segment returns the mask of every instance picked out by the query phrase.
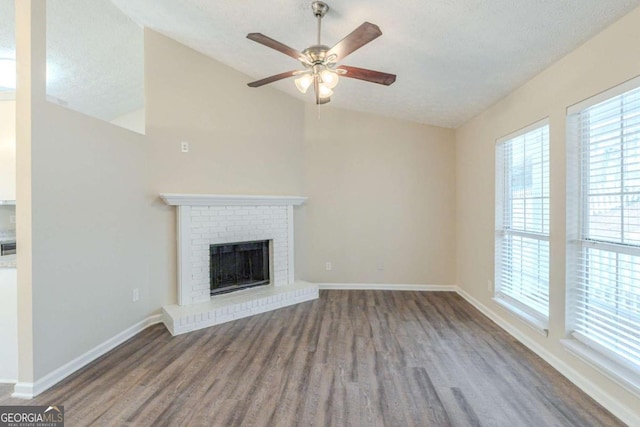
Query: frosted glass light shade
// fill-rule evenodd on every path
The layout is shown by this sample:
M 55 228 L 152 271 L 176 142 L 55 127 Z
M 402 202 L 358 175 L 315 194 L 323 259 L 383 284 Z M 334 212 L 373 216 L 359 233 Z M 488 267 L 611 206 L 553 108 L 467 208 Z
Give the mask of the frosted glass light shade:
M 329 97 L 333 95 L 333 90 L 325 85 L 324 83 L 320 83 L 318 86 L 318 96 L 321 98 L 325 98 Z
M 300 92 L 305 93 L 313 82 L 313 76 L 309 74 L 305 74 L 300 77 L 296 79 L 295 80 L 295 84 L 297 88 Z
M 337 73 L 328 69 L 324 69 L 320 74 L 320 75 L 322 82 L 327 88 L 332 89 L 336 87 L 338 83 L 339 79 Z

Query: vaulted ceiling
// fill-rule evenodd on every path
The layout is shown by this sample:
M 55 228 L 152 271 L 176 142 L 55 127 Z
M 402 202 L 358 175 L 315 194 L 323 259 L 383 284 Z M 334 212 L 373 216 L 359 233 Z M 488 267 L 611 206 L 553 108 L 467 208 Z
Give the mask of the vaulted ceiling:
M 333 106 L 446 127 L 457 127 L 497 101 L 616 20 L 640 5 L 640 0 L 439 0 L 428 2 L 413 0 L 394 2 L 378 0 L 355 0 L 337 2 L 327 1 L 331 9 L 323 21 L 322 42 L 330 47 L 363 22 L 368 21 L 378 25 L 384 35 L 349 56 L 343 64 L 398 74 L 397 82 L 388 87 L 342 78 L 332 98 Z M 316 23 L 308 0 L 235 1 L 184 0 L 52 0 L 67 4 L 66 13 L 73 13 L 73 19 L 63 19 L 66 34 L 73 34 L 76 27 L 86 27 L 88 20 L 98 33 L 96 37 L 124 57 L 133 53 L 127 43 L 122 17 L 111 12 L 114 5 L 140 26 L 149 27 L 248 75 L 247 82 L 302 67 L 294 59 L 246 39 L 247 32 L 261 32 L 300 51 L 315 43 Z M 62 100 L 81 84 L 122 98 L 139 83 L 131 84 L 133 76 L 116 78 L 108 73 L 94 76 L 94 81 L 79 82 L 71 72 L 56 94 Z M 61 64 L 100 63 L 100 51 L 90 55 L 73 45 L 83 41 L 70 38 L 65 48 L 53 44 Z M 315 102 L 311 94 L 303 95 L 296 90 L 291 78 L 274 84 L 275 88 L 310 102 Z M 84 58 L 73 58 L 83 51 Z
M 371 0 L 327 1 L 331 9 L 323 21 L 323 43 L 330 47 L 364 21 L 372 22 L 381 28 L 383 35 L 346 58 L 345 64 L 398 74 L 397 81 L 390 88 L 350 79 L 342 79 L 330 105 L 448 127 L 456 127 L 488 107 L 619 18 L 640 4 L 639 0 L 405 0 L 398 2 Z M 256 79 L 294 69 L 300 65 L 291 58 L 246 39 L 246 33 L 260 32 L 299 50 L 315 43 L 316 23 L 308 0 L 234 1 L 185 0 L 111 0 L 135 21 L 171 37 Z M 279 89 L 313 103 L 313 96 L 299 94 L 290 79 L 274 84 Z

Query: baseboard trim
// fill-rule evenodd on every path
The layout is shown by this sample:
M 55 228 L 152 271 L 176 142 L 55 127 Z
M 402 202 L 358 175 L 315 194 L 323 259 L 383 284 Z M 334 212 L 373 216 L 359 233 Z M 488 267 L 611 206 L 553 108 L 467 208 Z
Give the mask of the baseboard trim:
M 64 365 L 32 383 L 24 382 L 20 382 L 16 383 L 12 397 L 23 399 L 30 399 L 40 394 L 67 377 L 103 355 L 147 328 L 151 326 L 162 322 L 161 314 L 150 316 L 128 328 Z
M 317 283 L 320 290 L 380 290 L 403 291 L 434 291 L 455 292 L 457 288 L 455 285 L 414 284 L 382 284 L 352 283 Z
M 578 372 L 569 365 L 531 339 L 498 314 L 483 304 L 461 288 L 457 287 L 456 292 L 469 303 L 507 332 L 539 356 L 568 379 L 585 393 L 591 397 L 625 423 L 629 425 L 640 425 L 640 416 L 625 405 L 622 404 L 611 395 L 603 390 L 591 381 Z
M 0 384 L 16 384 L 18 382 L 17 379 L 6 379 L 0 378 Z
M 14 391 L 11 396 L 15 398 L 22 399 L 30 399 L 34 397 L 33 391 L 34 387 L 34 383 L 25 383 L 17 382 L 14 387 Z

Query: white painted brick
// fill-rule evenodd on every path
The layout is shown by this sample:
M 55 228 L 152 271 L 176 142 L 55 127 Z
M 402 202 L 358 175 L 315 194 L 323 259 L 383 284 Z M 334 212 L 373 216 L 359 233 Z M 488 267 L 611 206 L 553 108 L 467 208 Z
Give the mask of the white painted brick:
M 235 319 L 233 315 L 226 314 L 228 315 L 216 317 L 216 324 L 224 323 Z
M 216 207 L 196 206 L 191 209 L 192 226 L 190 231 L 189 239 L 191 243 L 190 272 L 192 282 L 190 288 L 182 291 L 186 301 L 208 301 L 209 261 L 209 244 L 227 243 L 252 240 L 273 240 L 272 248 L 273 266 L 272 276 L 273 282 L 276 286 L 288 283 L 288 233 L 289 227 L 288 208 L 281 206 L 236 206 Z M 275 302 L 263 300 L 237 308 L 242 311 L 253 310 Z

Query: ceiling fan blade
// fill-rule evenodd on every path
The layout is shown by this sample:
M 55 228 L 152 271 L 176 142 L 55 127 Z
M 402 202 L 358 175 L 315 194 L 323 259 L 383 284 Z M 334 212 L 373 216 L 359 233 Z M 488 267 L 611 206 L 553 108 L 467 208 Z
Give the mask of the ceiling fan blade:
M 377 25 L 365 22 L 339 42 L 327 52 L 327 57 L 335 54 L 337 57 L 336 62 L 344 58 L 349 54 L 382 35 L 380 28 Z
M 275 75 L 256 81 L 247 84 L 250 87 L 258 87 L 286 78 L 296 75 L 300 71 L 294 70 L 285 72 Z
M 346 73 L 340 75 L 343 77 L 347 77 L 366 81 L 384 85 L 390 85 L 396 81 L 396 75 L 372 70 L 348 66 L 342 65 L 337 69 L 342 69 L 346 71 Z
M 260 33 L 248 33 L 247 38 L 261 44 L 276 50 L 289 56 L 295 59 L 303 62 L 307 62 L 306 57 L 300 52 L 290 47 L 267 36 Z

